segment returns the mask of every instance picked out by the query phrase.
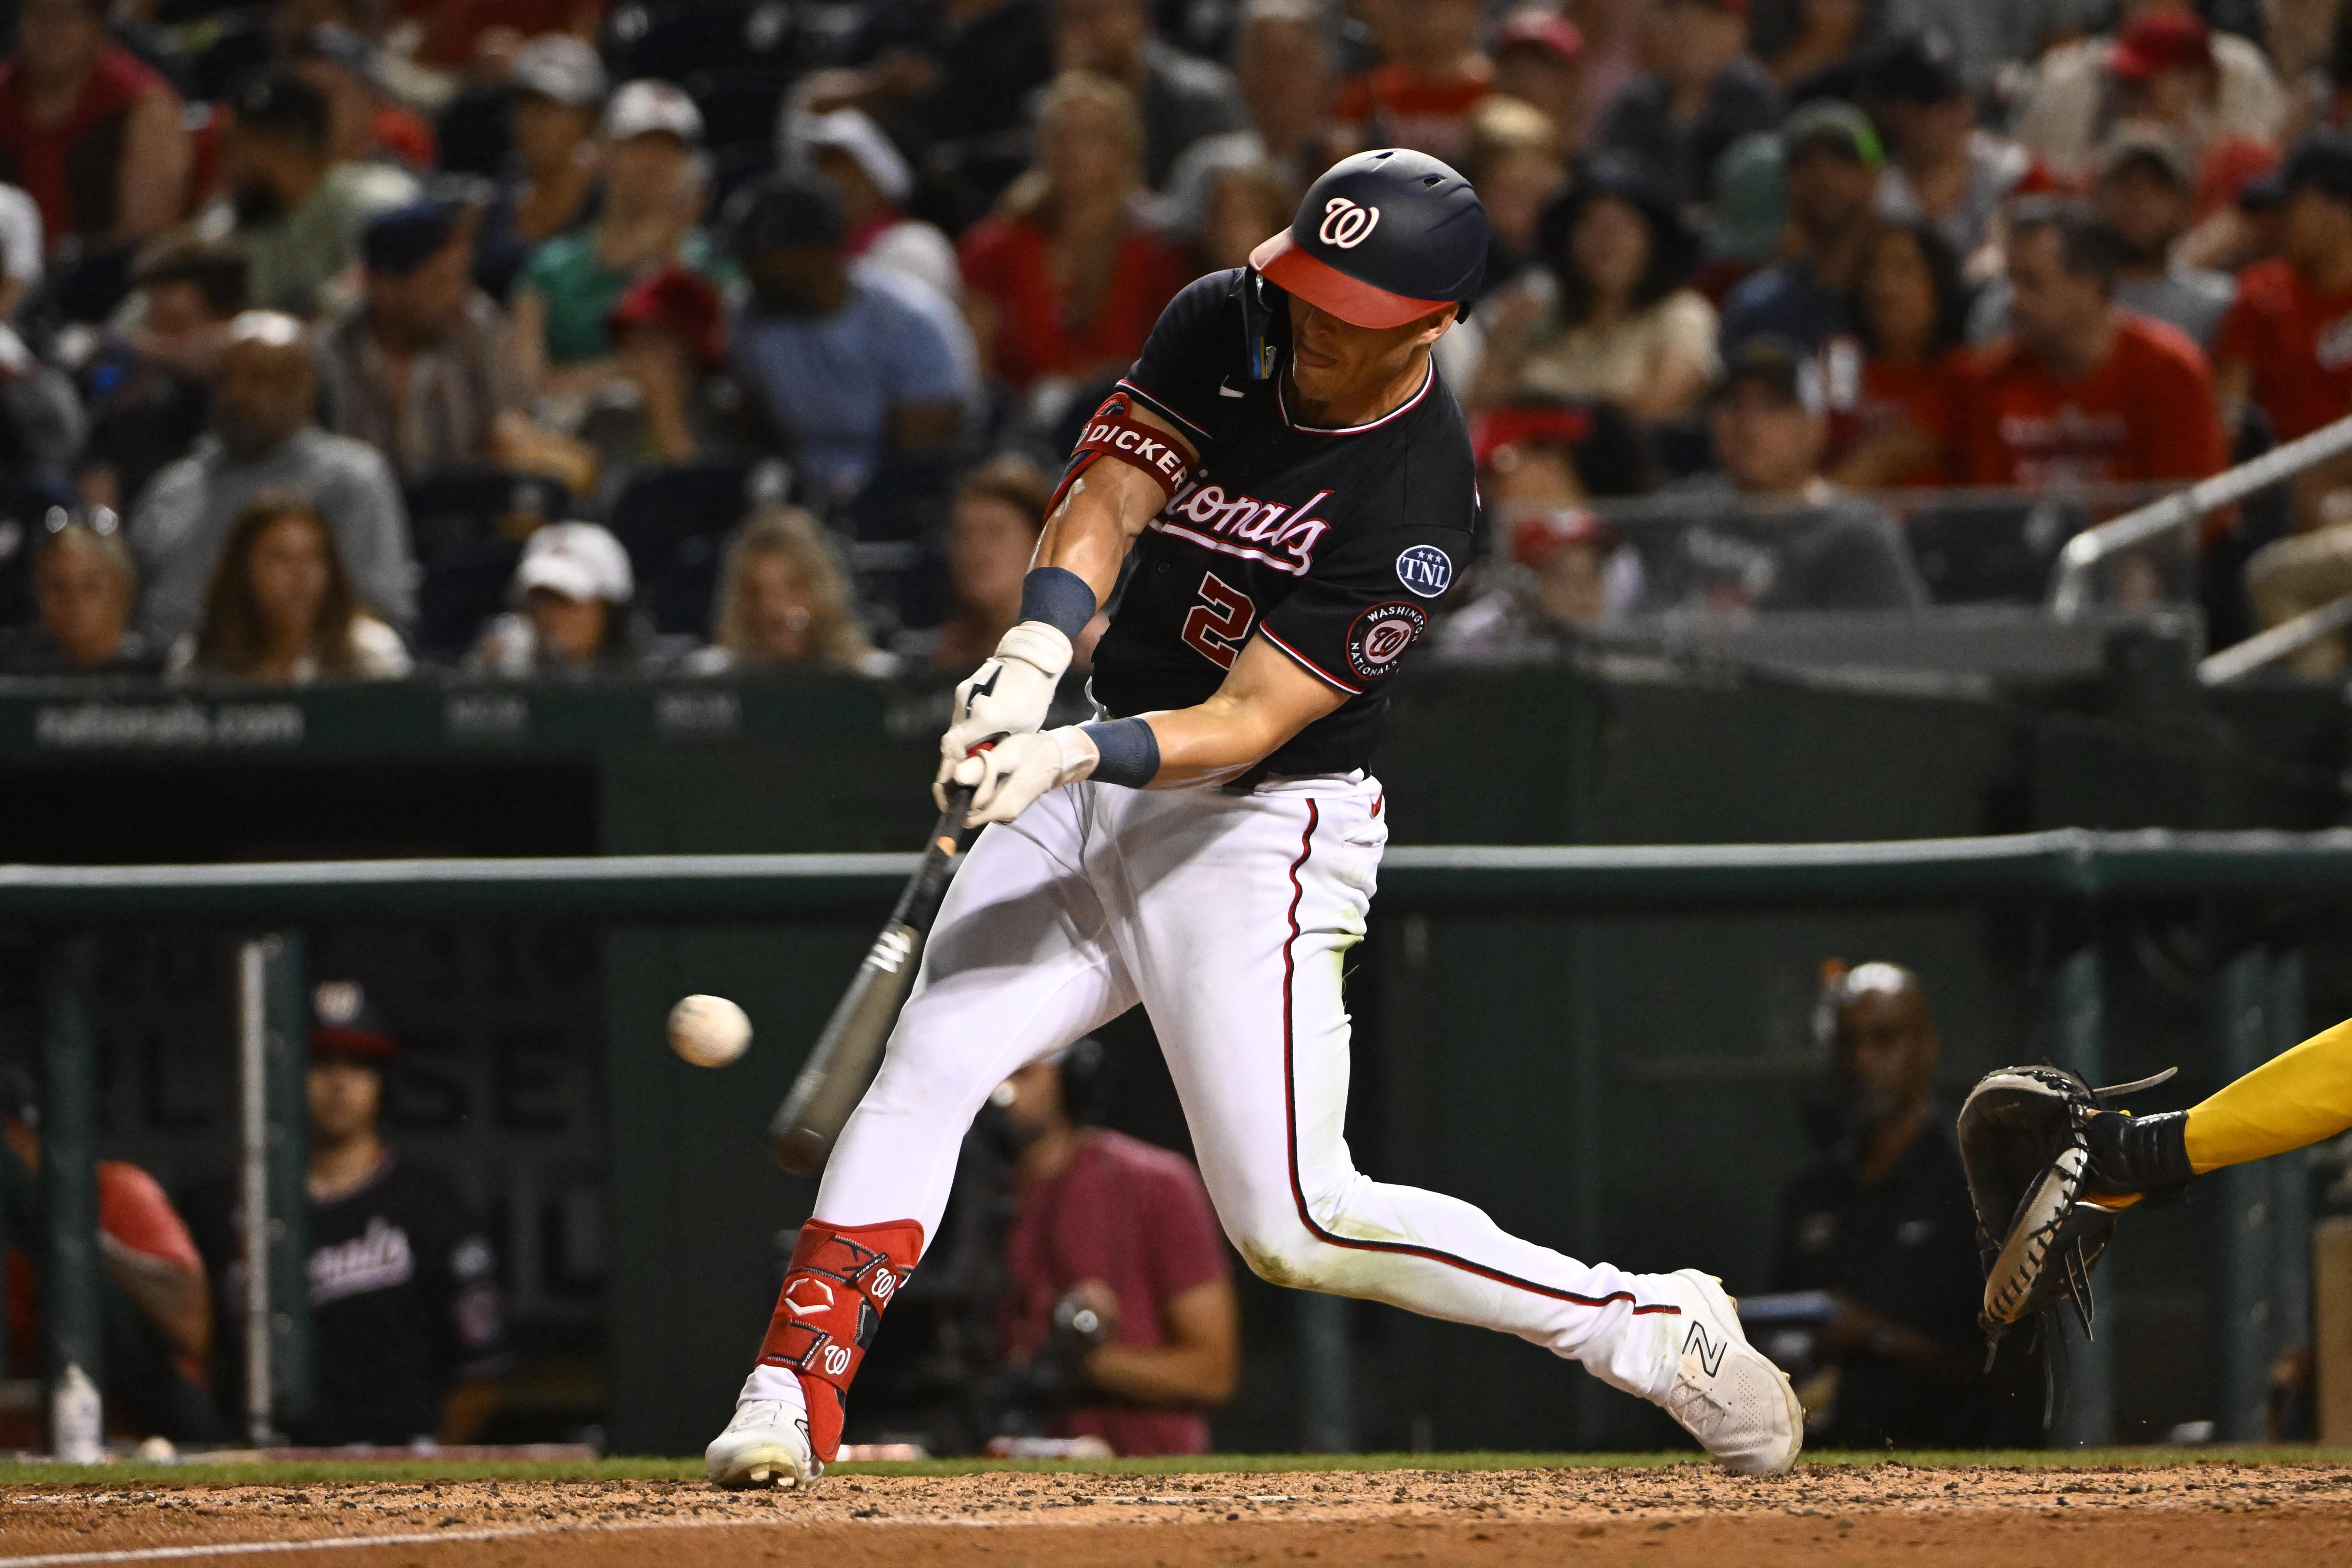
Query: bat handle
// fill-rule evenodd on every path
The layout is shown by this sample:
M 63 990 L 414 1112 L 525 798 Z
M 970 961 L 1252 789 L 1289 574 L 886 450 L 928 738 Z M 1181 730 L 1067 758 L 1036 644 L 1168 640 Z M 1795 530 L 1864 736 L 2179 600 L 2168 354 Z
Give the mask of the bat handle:
M 964 822 L 975 788 L 956 783 L 946 789 L 946 805 L 935 826 L 919 868 L 903 890 L 891 917 L 894 921 L 926 932 L 943 896 L 949 872 L 971 836 Z

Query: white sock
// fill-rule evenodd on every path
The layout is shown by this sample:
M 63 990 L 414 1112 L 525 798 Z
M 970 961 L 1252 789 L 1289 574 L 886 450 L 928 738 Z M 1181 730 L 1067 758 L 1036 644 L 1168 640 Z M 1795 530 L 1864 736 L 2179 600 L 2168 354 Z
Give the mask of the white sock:
M 780 1401 L 803 1415 L 806 1414 L 805 1394 L 797 1374 L 791 1368 L 762 1364 L 755 1365 L 738 1395 L 738 1405 L 756 1401 Z

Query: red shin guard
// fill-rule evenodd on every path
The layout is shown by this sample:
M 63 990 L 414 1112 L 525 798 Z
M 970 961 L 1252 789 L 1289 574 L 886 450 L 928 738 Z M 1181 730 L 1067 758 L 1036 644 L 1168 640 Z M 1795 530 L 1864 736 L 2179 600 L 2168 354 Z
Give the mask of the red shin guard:
M 856 1226 L 830 1226 L 812 1218 L 802 1229 L 759 1360 L 761 1364 L 792 1369 L 798 1374 L 807 1405 L 808 1429 L 814 1458 L 826 1464 L 835 1458 L 844 1424 L 846 1391 L 879 1324 L 880 1314 L 915 1267 L 923 1241 L 922 1226 L 910 1220 Z

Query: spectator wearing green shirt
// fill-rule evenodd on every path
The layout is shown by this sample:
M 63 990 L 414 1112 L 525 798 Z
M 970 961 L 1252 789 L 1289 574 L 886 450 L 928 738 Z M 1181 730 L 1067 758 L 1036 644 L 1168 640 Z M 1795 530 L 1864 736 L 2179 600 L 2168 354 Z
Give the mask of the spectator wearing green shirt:
M 372 216 L 417 200 L 421 188 L 413 175 L 387 164 L 334 162 L 330 148 L 328 107 L 319 92 L 287 68 L 268 68 L 243 80 L 231 96 L 232 117 L 220 148 L 224 197 L 203 221 L 207 237 L 232 239 L 249 258 L 248 289 L 251 306 L 308 318 L 329 305 L 330 288 L 357 259 L 359 233 Z
M 604 122 L 605 186 L 603 209 L 593 227 L 552 238 L 534 253 L 520 279 L 512 310 L 517 350 L 529 384 L 543 397 L 583 414 L 601 391 L 623 379 L 605 321 L 623 293 L 637 279 L 672 265 L 722 281 L 735 275 L 698 225 L 707 195 L 698 150 L 703 122 L 691 99 L 667 82 L 642 79 L 624 85 L 609 100 Z M 576 423 L 558 413 L 558 423 Z

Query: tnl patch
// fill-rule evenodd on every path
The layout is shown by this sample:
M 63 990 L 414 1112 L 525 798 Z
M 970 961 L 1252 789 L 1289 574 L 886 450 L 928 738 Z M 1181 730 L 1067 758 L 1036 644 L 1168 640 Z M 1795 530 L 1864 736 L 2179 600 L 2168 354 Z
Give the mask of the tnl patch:
M 1396 559 L 1395 569 L 1400 581 L 1409 591 L 1421 597 L 1433 599 L 1441 596 L 1450 585 L 1453 571 L 1451 560 L 1444 551 L 1433 545 L 1411 545 Z

